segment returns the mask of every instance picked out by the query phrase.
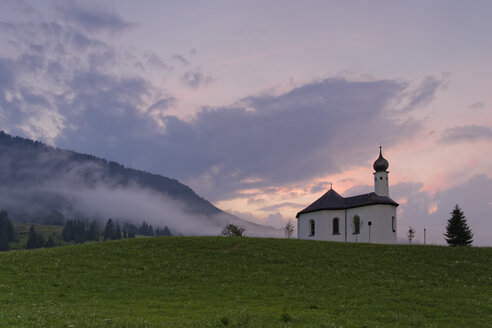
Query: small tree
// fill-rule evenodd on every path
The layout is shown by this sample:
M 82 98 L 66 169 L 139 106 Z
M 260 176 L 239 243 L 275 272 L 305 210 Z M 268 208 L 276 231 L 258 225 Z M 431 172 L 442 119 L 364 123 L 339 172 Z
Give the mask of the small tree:
M 31 249 L 40 248 L 44 246 L 45 244 L 44 238 L 42 234 L 36 232 L 33 224 L 31 224 L 29 228 L 28 234 L 28 238 L 26 246 L 27 249 Z
M 95 220 L 91 222 L 87 231 L 87 239 L 90 240 L 98 241 L 99 237 L 99 228 L 97 223 Z
M 286 238 L 291 239 L 293 235 L 294 231 L 294 226 L 291 222 L 290 219 L 284 227 L 283 230 L 284 230 L 284 234 Z
M 113 230 L 113 234 L 111 236 L 111 240 L 120 240 L 121 238 L 121 231 L 118 221 L 115 225 L 115 228 Z
M 445 239 L 449 246 L 470 246 L 473 241 L 473 234 L 468 226 L 466 222 L 466 218 L 464 214 L 457 204 L 453 210 L 450 214 L 452 215 L 448 222 L 446 228 Z
M 45 244 L 45 245 L 47 248 L 51 248 L 55 246 L 54 238 L 53 235 L 50 235 L 48 238 L 48 239 Z
M 104 240 L 111 240 L 115 233 L 114 231 L 115 229 L 114 224 L 112 219 L 110 217 L 107 222 L 104 230 L 103 237 L 104 235 Z
M 411 242 L 412 244 L 412 241 L 415 235 L 415 230 L 411 227 L 410 226 L 407 234 L 407 236 L 410 244 Z
M 7 211 L 3 210 L 0 213 L 0 251 L 9 250 L 9 245 L 8 243 L 15 240 L 15 233 L 14 228 L 8 216 L 8 215 Z
M 225 236 L 229 237 L 234 236 L 243 236 L 243 234 L 245 230 L 244 228 L 241 228 L 233 224 L 227 224 L 222 230 L 221 232 L 221 236 Z
M 172 234 L 169 228 L 167 227 L 169 226 L 165 226 L 162 232 L 162 235 L 165 236 L 171 236 Z

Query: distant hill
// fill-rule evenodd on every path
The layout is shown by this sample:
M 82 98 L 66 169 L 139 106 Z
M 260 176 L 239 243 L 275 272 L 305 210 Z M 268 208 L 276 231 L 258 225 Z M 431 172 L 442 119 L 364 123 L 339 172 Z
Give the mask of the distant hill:
M 492 248 L 362 244 L 280 239 L 212 237 L 158 237 L 130 239 L 116 242 L 103 242 L 57 248 L 0 253 L 0 305 L 0 327 L 219 327 L 348 327 L 489 327 L 492 321 L 491 278 Z
M 263 231 L 267 235 L 276 234 L 275 229 L 247 222 L 221 210 L 177 180 L 143 171 L 125 167 L 123 165 L 87 154 L 78 153 L 74 151 L 57 149 L 37 141 L 18 137 L 13 137 L 1 131 L 0 136 L 0 207 L 8 210 L 11 218 L 20 221 L 30 221 L 42 223 L 59 224 L 68 218 L 94 218 L 103 220 L 111 217 L 122 220 L 146 221 L 158 226 L 167 225 L 177 233 L 188 234 L 214 234 L 218 228 L 229 222 L 243 226 L 254 235 L 261 235 Z

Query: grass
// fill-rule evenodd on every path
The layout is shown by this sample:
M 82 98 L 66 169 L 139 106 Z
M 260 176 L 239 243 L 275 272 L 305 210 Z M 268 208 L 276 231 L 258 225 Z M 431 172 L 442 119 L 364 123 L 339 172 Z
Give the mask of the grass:
M 0 253 L 0 327 L 308 327 L 489 327 L 492 320 L 492 248 L 455 248 L 432 246 L 353 244 L 273 239 L 206 237 L 156 237 L 124 240 L 28 251 L 13 251 Z

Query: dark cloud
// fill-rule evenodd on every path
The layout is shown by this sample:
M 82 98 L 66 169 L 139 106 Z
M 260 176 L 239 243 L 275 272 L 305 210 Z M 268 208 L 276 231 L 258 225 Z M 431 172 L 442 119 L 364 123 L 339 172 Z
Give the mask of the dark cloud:
M 489 126 L 481 125 L 470 125 L 466 126 L 459 126 L 448 129 L 444 131 L 439 141 L 443 143 L 450 143 L 467 142 L 482 139 L 487 139 L 492 140 L 492 130 Z
M 147 59 L 147 63 L 151 68 L 156 69 L 169 69 L 169 68 L 164 62 L 157 54 L 153 53 L 149 55 Z
M 62 123 L 56 121 L 59 130 L 56 136 L 44 136 L 38 126 L 30 121 L 28 138 L 34 136 L 46 141 L 50 138 L 57 146 L 94 154 L 132 166 L 173 177 L 189 182 L 208 198 L 214 200 L 234 197 L 239 189 L 280 185 L 338 172 L 342 170 L 374 159 L 378 144 L 383 140 L 388 147 L 413 135 L 419 128 L 419 122 L 402 120 L 388 109 L 389 105 L 401 97 L 408 87 L 407 83 L 389 80 L 355 82 L 342 79 L 328 79 L 312 82 L 280 95 L 247 96 L 235 105 L 216 108 L 203 108 L 190 120 L 165 115 L 166 110 L 177 100 L 169 95 L 161 95 L 144 77 L 117 75 L 113 72 L 118 63 L 115 49 L 86 35 L 79 38 L 72 28 L 56 23 L 47 23 L 44 28 L 51 32 L 43 34 L 49 48 L 63 48 L 64 56 L 37 55 L 25 50 L 28 55 L 22 59 L 32 66 L 31 75 L 42 75 L 64 92 L 51 94 L 36 88 L 32 89 L 26 80 L 15 81 L 20 69 L 12 73 L 12 61 L 5 60 L 0 68 L 8 71 L 2 86 L 24 92 L 21 98 L 7 101 L 5 97 L 3 111 L 13 113 L 8 120 L 9 126 L 26 126 L 26 121 L 34 116 L 40 106 L 60 116 Z M 199 70 L 189 72 L 182 78 L 189 87 L 196 88 L 212 81 L 210 76 Z M 25 128 L 11 133 L 25 135 Z M 159 120 L 166 125 L 164 131 L 159 124 Z
M 190 65 L 190 63 L 184 56 L 180 55 L 173 55 L 171 58 L 181 64 L 186 65 Z
M 185 73 L 182 77 L 182 81 L 184 85 L 192 89 L 196 89 L 202 86 L 208 85 L 214 81 L 214 78 L 208 73 L 202 72 L 204 71 L 200 68 L 196 68 L 196 69 L 189 71 L 185 72 Z
M 63 114 L 66 120 L 71 123 L 56 140 L 57 145 L 64 147 L 72 147 L 85 152 L 93 152 L 99 155 L 103 154 L 115 160 L 120 160 L 128 164 L 127 156 L 137 148 L 147 144 L 158 128 L 156 121 L 147 115 L 144 108 L 147 97 L 151 96 L 152 86 L 142 78 L 122 78 L 94 72 L 78 72 L 68 85 L 72 91 L 69 98 L 58 98 L 57 107 L 63 108 Z M 152 109 L 163 108 L 172 104 L 172 99 L 161 99 L 151 106 Z
M 171 97 L 162 95 L 146 79 L 133 75 L 126 76 L 120 73 L 115 73 L 115 67 L 120 67 L 121 54 L 118 49 L 96 38 L 79 27 L 67 24 L 61 21 L 34 19 L 28 23 L 11 23 L 15 28 L 2 24 L 0 28 L 3 37 L 16 41 L 17 56 L 10 58 L 0 58 L 0 114 L 5 130 L 13 134 L 41 140 L 50 143 L 59 142 L 59 146 L 74 149 L 80 145 L 85 152 L 91 152 L 93 145 L 97 153 L 105 145 L 113 149 L 122 134 L 138 135 L 134 127 L 141 128 L 145 131 L 155 131 L 157 122 L 151 117 L 158 117 L 163 109 L 175 100 Z M 159 58 L 154 55 L 147 64 L 154 69 Z M 125 57 L 125 65 L 139 60 L 136 56 Z M 63 5 L 68 9 L 73 3 Z M 113 140 L 112 144 L 108 145 L 108 140 Z
M 480 109 L 485 108 L 485 103 L 483 102 L 478 102 L 471 104 L 469 107 L 469 108 L 474 109 Z
M 4 58 L 0 58 L 0 92 L 4 93 L 7 89 L 13 85 L 14 81 L 14 75 L 12 71 L 12 67 L 13 65 L 11 60 Z M 6 96 L 4 94 L 2 98 Z
M 436 78 L 431 76 L 427 76 L 415 89 L 410 91 L 405 94 L 406 104 L 402 110 L 407 111 L 418 108 L 425 105 L 429 103 L 433 100 L 438 89 L 444 85 L 444 81 L 436 79 Z
M 215 200 L 235 197 L 238 190 L 245 188 L 266 188 L 273 185 L 282 185 L 334 173 L 373 161 L 382 140 L 389 147 L 414 135 L 419 130 L 420 122 L 405 120 L 389 107 L 407 93 L 408 83 L 394 80 L 381 80 L 357 82 L 334 78 L 315 81 L 279 95 L 268 94 L 247 97 L 232 105 L 215 108 L 201 108 L 194 117 L 185 119 L 165 114 L 177 99 L 156 89 L 144 76 L 120 73 L 116 68 L 123 67 L 118 58 L 125 58 L 125 67 L 132 67 L 131 63 L 146 63 L 149 67 L 164 64 L 157 55 L 140 58 L 131 54 L 121 55 L 117 49 L 98 39 L 86 29 L 61 22 L 44 21 L 18 25 L 11 39 L 22 39 L 20 55 L 13 59 L 0 58 L 0 99 L 2 119 L 11 133 L 52 142 L 60 147 L 93 154 L 131 166 L 174 177 L 189 183 L 209 199 Z M 74 10 L 72 21 L 89 22 L 92 18 L 96 21 L 92 28 L 107 29 L 98 17 L 113 17 L 109 22 L 118 22 L 117 15 L 102 14 L 92 17 L 86 9 L 79 10 L 78 3 L 66 5 L 61 10 Z M 429 91 L 438 85 L 429 77 L 421 86 L 411 93 L 410 107 L 422 105 L 433 93 Z M 183 75 L 183 81 L 189 88 L 197 88 L 213 81 L 211 75 L 198 68 Z M 44 113 L 44 120 L 49 119 L 55 130 L 50 133 L 40 125 L 39 113 Z M 43 44 L 43 49 L 30 46 Z
M 328 79 L 307 84 L 279 96 L 248 97 L 235 106 L 201 109 L 191 121 L 163 114 L 176 100 L 172 97 L 159 98 L 149 107 L 145 108 L 145 99 L 152 96 L 152 86 L 142 78 L 118 78 L 106 74 L 90 72 L 77 72 L 67 84 L 71 91 L 68 97 L 57 97 L 56 107 L 62 109 L 67 126 L 56 140 L 58 146 L 95 154 L 132 166 L 171 176 L 189 182 L 209 199 L 215 200 L 235 197 L 241 188 L 262 188 L 290 183 L 340 171 L 374 159 L 379 142 L 383 140 L 389 146 L 413 135 L 420 128 L 417 122 L 395 121 L 384 107 L 405 89 L 406 85 L 396 81 L 353 82 L 340 79 Z M 158 109 L 165 126 L 164 132 L 147 113 Z
M 206 195 L 211 198 L 233 196 L 232 190 L 249 187 L 260 187 L 300 181 L 322 175 L 339 172 L 343 169 L 358 165 L 374 158 L 379 142 L 384 139 L 389 146 L 413 135 L 419 127 L 418 122 L 397 122 L 388 115 L 387 105 L 406 88 L 405 84 L 389 80 L 366 82 L 353 82 L 341 79 L 327 79 L 302 86 L 279 96 L 248 97 L 236 106 L 201 110 L 193 121 L 184 121 L 174 117 L 168 117 L 165 138 L 180 142 L 173 151 L 180 171 L 193 177 L 202 175 L 215 184 L 213 190 L 221 190 L 220 195 Z M 259 178 L 257 182 L 243 182 L 253 176 Z
M 75 0 L 70 2 L 63 2 L 56 6 L 56 9 L 61 17 L 67 21 L 76 25 L 90 32 L 96 32 L 101 31 L 115 33 L 121 32 L 136 26 L 137 24 L 126 21 L 116 13 L 114 11 L 110 11 L 103 7 L 91 8 L 85 5 L 83 6 Z
M 166 97 L 168 98 L 164 98 L 157 101 L 149 107 L 148 111 L 153 112 L 153 111 L 157 111 L 161 112 L 166 110 L 175 105 L 175 104 L 177 100 L 175 97 Z

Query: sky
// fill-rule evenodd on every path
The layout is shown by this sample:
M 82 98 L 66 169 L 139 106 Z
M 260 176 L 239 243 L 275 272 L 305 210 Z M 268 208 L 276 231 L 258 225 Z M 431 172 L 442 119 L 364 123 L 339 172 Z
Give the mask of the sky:
M 60 148 L 93 154 L 132 167 L 175 178 L 186 184 L 220 208 L 245 219 L 280 227 L 329 189 L 331 182 L 338 193 L 347 196 L 373 191 L 372 165 L 382 144 L 384 157 L 389 161 L 390 195 L 398 203 L 398 238 L 404 243 L 409 226 L 416 230 L 415 242 L 423 243 L 423 229 L 427 230 L 427 243 L 444 244 L 445 225 L 456 203 L 461 207 L 474 234 L 474 244 L 492 246 L 492 42 L 492 1 L 189 1 L 31 1 L 7 0 L 0 2 L 0 128 L 10 134 L 39 140 Z

